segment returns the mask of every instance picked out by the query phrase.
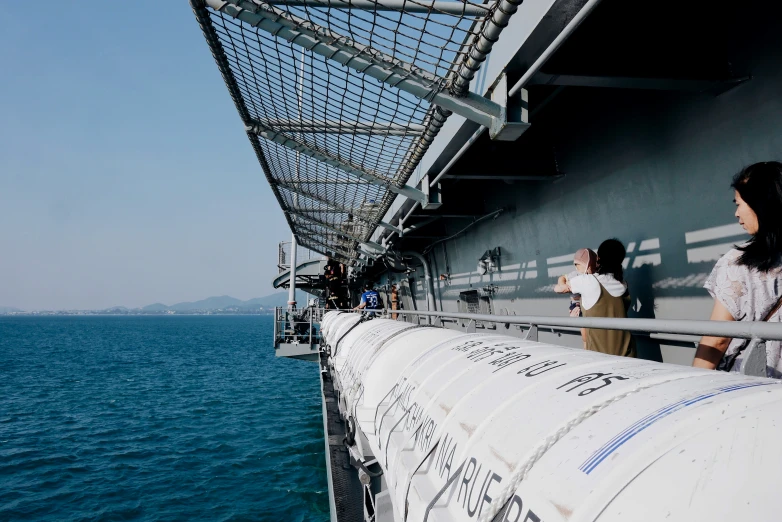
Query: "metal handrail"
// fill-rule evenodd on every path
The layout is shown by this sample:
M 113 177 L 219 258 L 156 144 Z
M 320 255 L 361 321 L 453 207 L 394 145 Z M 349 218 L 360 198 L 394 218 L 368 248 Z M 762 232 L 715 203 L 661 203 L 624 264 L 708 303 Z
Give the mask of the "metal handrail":
M 600 318 L 580 318 L 541 316 L 506 316 L 481 314 L 396 310 L 395 314 L 458 319 L 481 322 L 533 326 L 544 326 L 622 330 L 649 333 L 658 333 L 692 335 L 702 335 L 731 338 L 774 340 L 782 340 L 782 323 L 776 323 L 748 321 L 673 320 L 669 319 Z
M 400 315 L 455 319 L 478 322 L 535 327 L 586 328 L 630 331 L 644 333 L 650 333 L 710 336 L 732 338 L 772 340 L 782 340 L 782 323 L 774 323 L 755 321 L 727 321 L 619 318 L 579 318 L 548 316 L 518 315 L 497 315 L 434 311 L 398 310 L 383 309 L 377 311 L 388 316 L 392 313 Z M 320 314 L 332 311 L 353 312 L 353 309 L 317 309 Z
M 274 326 L 273 337 L 276 347 L 279 342 L 286 342 L 294 340 L 301 342 L 307 342 L 311 345 L 315 342 L 320 342 L 320 332 L 315 328 L 322 320 L 324 309 L 316 307 L 306 307 L 298 310 L 309 309 L 308 316 L 303 320 L 293 320 L 289 315 L 289 309 L 281 307 L 275 307 L 274 312 Z M 305 334 L 296 333 L 295 328 L 298 325 L 307 325 L 307 330 Z

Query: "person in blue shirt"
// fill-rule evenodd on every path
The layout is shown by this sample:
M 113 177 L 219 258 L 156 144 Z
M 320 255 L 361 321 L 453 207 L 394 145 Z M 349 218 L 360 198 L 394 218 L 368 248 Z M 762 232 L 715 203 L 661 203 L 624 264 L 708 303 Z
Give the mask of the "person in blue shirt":
M 364 310 L 371 311 L 368 315 L 375 315 L 375 310 L 379 310 L 383 308 L 383 303 L 378 293 L 372 287 L 372 283 L 368 282 L 364 284 L 364 292 L 362 293 L 360 303 L 354 310 Z

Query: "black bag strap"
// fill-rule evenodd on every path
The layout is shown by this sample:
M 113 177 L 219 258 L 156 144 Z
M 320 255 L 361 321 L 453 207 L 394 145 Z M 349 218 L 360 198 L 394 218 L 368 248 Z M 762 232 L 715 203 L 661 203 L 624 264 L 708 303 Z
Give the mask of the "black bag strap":
M 782 294 L 781 294 L 775 305 L 766 315 L 763 319 L 762 321 L 764 322 L 768 322 L 782 307 Z
M 731 371 L 739 355 L 749 346 L 750 340 L 746 338 L 732 355 L 726 358 L 724 366 L 724 371 L 729 372 Z M 768 322 L 782 307 L 782 296 L 781 294 L 776 303 L 764 317 L 761 321 Z

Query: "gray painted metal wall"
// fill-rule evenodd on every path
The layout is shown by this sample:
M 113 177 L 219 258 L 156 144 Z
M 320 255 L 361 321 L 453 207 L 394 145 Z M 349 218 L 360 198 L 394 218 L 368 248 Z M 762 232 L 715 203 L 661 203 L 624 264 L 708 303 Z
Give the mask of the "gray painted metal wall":
M 729 180 L 742 167 L 755 161 L 782 160 L 782 76 L 780 44 L 770 31 L 747 35 L 740 53 L 754 79 L 720 96 L 581 88 L 566 89 L 553 107 L 540 114 L 540 123 L 551 130 L 561 171 L 567 175 L 562 181 L 548 184 L 523 183 L 508 185 L 500 181 L 481 188 L 482 208 L 516 207 L 494 221 L 478 224 L 462 236 L 435 247 L 429 258 L 435 278 L 438 309 L 456 312 L 459 292 L 497 285 L 493 300 L 494 313 L 552 315 L 567 315 L 568 299 L 550 291 L 558 275 L 572 269 L 572 254 L 580 247 L 596 248 L 603 239 L 617 237 L 629 248 L 626 275 L 635 302 L 631 317 L 653 318 L 708 319 L 712 303 L 702 284 L 720 255 L 747 237 L 736 224 Z M 642 356 L 689 365 L 695 349 L 648 340 L 639 346 Z M 501 271 L 479 277 L 475 264 L 485 250 L 500 246 L 502 250 Z M 541 333 L 541 341 L 578 346 L 581 340 L 573 335 L 554 336 Z M 450 283 L 438 280 L 437 274 L 450 273 Z M 451 233 L 464 226 L 463 222 L 450 225 Z M 414 276 L 419 285 L 424 279 L 420 270 Z M 458 182 L 469 191 L 469 182 Z M 519 165 L 523 169 L 524 159 L 520 154 Z

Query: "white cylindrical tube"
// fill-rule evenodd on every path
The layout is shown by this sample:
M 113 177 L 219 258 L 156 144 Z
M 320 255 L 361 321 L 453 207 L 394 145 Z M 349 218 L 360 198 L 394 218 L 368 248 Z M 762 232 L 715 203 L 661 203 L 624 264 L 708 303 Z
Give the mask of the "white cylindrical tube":
M 479 520 L 534 521 L 650 521 L 778 520 L 775 499 L 777 464 L 782 456 L 782 388 L 777 381 L 611 356 L 487 333 L 465 333 L 378 319 L 356 325 L 353 319 L 327 314 L 329 344 L 341 336 L 340 351 L 332 360 L 333 371 L 344 391 L 345 405 L 381 466 L 399 519 L 411 521 Z

